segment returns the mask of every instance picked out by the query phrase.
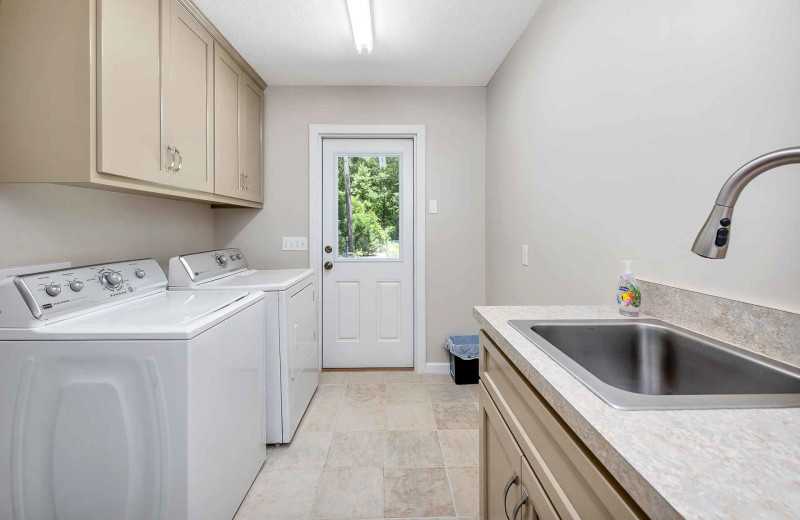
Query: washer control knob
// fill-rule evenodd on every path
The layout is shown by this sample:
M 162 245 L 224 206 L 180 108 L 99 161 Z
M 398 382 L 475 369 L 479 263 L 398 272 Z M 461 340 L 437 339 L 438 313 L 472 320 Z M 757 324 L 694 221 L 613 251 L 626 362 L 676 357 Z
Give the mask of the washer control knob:
M 220 254 L 215 257 L 217 264 L 222 267 L 226 267 L 227 265 L 227 260 L 225 256 Z
M 243 254 L 239 253 L 237 255 L 236 253 L 236 258 L 238 259 L 242 259 L 242 255 Z
M 230 256 L 230 260 L 233 261 L 235 261 L 237 258 L 235 254 L 231 254 Z
M 49 296 L 54 297 L 59 295 L 61 291 L 61 287 L 52 283 L 46 287 L 45 291 Z
M 78 280 L 73 280 L 75 281 L 70 282 L 69 286 L 71 290 L 75 292 L 79 292 L 83 289 L 84 285 L 84 283 Z
M 143 269 L 139 268 L 138 267 L 135 271 L 135 273 L 136 277 L 140 278 L 144 278 L 146 274 L 146 273 Z
M 112 288 L 116 288 L 120 286 L 123 280 L 121 275 L 118 272 L 109 271 L 102 274 L 102 281 L 107 287 Z

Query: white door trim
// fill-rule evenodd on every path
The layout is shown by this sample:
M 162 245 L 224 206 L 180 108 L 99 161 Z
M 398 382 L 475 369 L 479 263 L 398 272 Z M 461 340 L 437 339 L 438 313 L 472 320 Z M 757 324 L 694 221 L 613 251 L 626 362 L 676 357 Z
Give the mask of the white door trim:
M 354 125 L 310 124 L 309 131 L 309 264 L 316 271 L 317 287 L 321 288 L 322 242 L 322 138 L 411 138 L 414 142 L 414 334 L 414 367 L 417 372 L 424 373 L 427 368 L 425 285 L 425 225 L 426 221 L 425 202 L 425 125 Z M 322 332 L 322 313 L 321 304 L 322 298 L 317 298 L 318 330 Z

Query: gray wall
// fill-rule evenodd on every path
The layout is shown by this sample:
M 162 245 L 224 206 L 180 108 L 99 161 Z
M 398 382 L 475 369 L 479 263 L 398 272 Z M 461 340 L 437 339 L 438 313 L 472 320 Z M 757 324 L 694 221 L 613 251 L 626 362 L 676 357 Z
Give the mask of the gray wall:
M 57 261 L 72 261 L 74 265 L 88 264 L 153 256 L 165 269 L 170 257 L 181 253 L 211 249 L 213 245 L 213 213 L 208 205 L 73 187 L 44 184 L 0 184 L 0 267 L 46 263 Z
M 744 162 L 769 150 L 800 144 L 800 3 L 796 0 L 706 0 L 693 2 L 546 0 L 487 87 L 487 299 L 489 304 L 612 304 L 620 260 L 634 258 L 636 275 L 665 284 L 800 312 L 800 203 L 800 165 L 770 171 L 747 187 L 736 206 L 729 258 L 714 262 L 693 255 L 689 250 L 725 179 Z M 530 266 L 521 266 L 520 245 L 530 244 Z
M 446 359 L 442 344 L 447 334 L 475 332 L 476 326 L 471 316 L 471 307 L 485 302 L 484 161 L 485 133 L 485 89 L 473 87 L 457 88 L 361 87 L 271 87 L 267 89 L 265 108 L 265 206 L 263 211 L 215 209 L 215 243 L 217 247 L 237 246 L 245 251 L 251 264 L 258 268 L 308 267 L 308 252 L 281 252 L 281 236 L 308 236 L 308 124 L 425 124 L 427 137 L 426 198 L 439 200 L 439 214 L 426 216 L 427 326 L 428 362 L 442 362 Z

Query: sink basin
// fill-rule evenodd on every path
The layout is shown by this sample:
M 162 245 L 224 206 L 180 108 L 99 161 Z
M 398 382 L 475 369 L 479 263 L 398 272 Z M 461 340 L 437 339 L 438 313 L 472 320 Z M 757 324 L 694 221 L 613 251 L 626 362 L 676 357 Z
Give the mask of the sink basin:
M 800 371 L 790 366 L 658 320 L 651 319 L 621 320 L 574 320 L 552 321 L 512 320 L 508 322 L 607 403 L 616 408 L 625 410 L 790 407 L 800 406 Z

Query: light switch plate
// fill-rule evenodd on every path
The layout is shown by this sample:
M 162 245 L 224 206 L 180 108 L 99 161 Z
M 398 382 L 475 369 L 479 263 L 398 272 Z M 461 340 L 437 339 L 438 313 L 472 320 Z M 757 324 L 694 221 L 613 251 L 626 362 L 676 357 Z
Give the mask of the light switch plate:
M 528 245 L 522 245 L 522 265 L 527 266 L 528 264 L 528 252 L 529 250 Z
M 283 237 L 282 250 L 287 251 L 299 251 L 308 250 L 307 237 Z
M 429 212 L 430 214 L 434 214 L 438 213 L 438 201 L 434 199 L 430 200 L 429 201 Z

